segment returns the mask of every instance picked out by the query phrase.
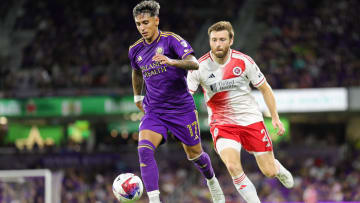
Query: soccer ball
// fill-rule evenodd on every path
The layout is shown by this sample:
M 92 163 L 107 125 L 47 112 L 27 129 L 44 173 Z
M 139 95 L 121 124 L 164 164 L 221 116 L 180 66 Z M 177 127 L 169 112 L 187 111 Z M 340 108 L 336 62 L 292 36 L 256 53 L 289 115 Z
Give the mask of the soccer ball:
M 125 174 L 121 174 L 115 178 L 112 189 L 115 196 L 121 203 L 131 203 L 136 201 L 139 200 L 142 195 L 143 191 L 143 184 L 140 178 L 137 176 L 131 173 L 123 173 Z

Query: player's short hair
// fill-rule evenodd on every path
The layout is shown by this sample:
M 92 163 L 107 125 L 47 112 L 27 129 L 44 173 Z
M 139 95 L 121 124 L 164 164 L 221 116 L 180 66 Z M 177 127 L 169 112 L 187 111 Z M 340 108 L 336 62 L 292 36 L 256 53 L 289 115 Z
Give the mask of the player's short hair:
M 213 31 L 218 31 L 227 30 L 229 34 L 229 38 L 232 39 L 234 36 L 234 31 L 232 26 L 230 22 L 226 21 L 220 21 L 214 24 L 209 27 L 208 32 L 209 37 L 210 37 L 210 33 Z
M 145 13 L 151 14 L 150 15 L 151 17 L 155 16 L 159 16 L 160 4 L 157 2 L 153 0 L 146 0 L 139 3 L 134 7 L 133 12 L 133 16 L 134 18 L 139 15 Z

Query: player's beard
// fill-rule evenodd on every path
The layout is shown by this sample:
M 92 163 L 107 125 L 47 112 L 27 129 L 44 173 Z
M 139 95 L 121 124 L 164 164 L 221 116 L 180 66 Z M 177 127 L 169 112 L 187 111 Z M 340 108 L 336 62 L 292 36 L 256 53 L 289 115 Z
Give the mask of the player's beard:
M 217 50 L 213 51 L 213 54 L 218 58 L 225 58 L 226 57 L 229 50 L 229 47 L 227 47 L 222 50 Z

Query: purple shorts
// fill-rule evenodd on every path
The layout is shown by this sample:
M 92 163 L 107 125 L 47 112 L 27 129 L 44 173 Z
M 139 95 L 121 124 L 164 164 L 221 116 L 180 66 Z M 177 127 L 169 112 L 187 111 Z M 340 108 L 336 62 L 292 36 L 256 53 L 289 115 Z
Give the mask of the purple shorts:
M 139 128 L 139 131 L 146 130 L 150 130 L 158 133 L 162 135 L 166 142 L 168 136 L 167 132 L 168 130 L 173 133 L 175 137 L 179 139 L 183 144 L 190 146 L 194 146 L 200 142 L 200 131 L 199 126 L 198 115 L 196 109 L 192 112 L 173 114 L 153 113 L 149 113 L 145 114 L 141 121 Z

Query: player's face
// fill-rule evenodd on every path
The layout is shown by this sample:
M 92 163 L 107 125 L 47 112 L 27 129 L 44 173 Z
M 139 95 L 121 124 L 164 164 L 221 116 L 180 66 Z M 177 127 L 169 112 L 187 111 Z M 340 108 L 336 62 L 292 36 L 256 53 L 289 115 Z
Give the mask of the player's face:
M 148 13 L 141 13 L 135 17 L 135 21 L 137 28 L 139 32 L 146 41 L 151 42 L 156 38 L 155 34 L 157 33 L 159 22 L 159 18 L 156 16 L 150 16 L 150 14 Z
M 223 30 L 221 31 L 212 31 L 210 34 L 210 45 L 212 53 L 218 58 L 222 58 L 226 57 L 227 54 L 231 45 L 233 44 L 233 39 L 230 39 L 229 33 L 227 30 Z

